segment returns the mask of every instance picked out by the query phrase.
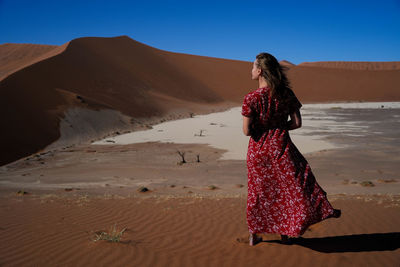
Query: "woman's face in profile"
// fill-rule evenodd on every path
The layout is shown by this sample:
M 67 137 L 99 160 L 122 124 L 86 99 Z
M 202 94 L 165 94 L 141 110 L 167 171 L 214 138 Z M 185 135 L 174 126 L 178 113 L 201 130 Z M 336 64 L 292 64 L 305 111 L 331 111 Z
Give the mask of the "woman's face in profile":
M 256 62 L 257 64 L 257 60 L 256 59 L 253 63 L 253 66 L 251 72 L 252 80 L 257 80 L 261 72 L 261 69 L 257 67 Z

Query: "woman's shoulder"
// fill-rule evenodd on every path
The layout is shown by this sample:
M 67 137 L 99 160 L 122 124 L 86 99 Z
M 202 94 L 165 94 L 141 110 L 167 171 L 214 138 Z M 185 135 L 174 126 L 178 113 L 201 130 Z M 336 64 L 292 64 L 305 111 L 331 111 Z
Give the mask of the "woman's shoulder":
M 251 97 L 255 97 L 263 94 L 268 91 L 268 88 L 258 88 L 256 89 L 251 91 L 245 95 L 245 98 Z
M 247 103 L 254 103 L 258 102 L 258 100 L 260 97 L 260 93 L 258 89 L 254 90 L 248 93 L 244 96 L 244 102 Z

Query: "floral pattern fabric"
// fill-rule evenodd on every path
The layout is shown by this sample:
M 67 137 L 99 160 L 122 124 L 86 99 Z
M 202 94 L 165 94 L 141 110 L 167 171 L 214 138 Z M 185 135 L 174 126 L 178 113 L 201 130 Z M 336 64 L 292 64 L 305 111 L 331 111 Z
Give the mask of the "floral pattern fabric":
M 276 99 L 269 96 L 270 87 L 256 89 L 244 97 L 241 115 L 252 118 L 251 135 L 248 146 L 247 157 L 248 184 L 247 213 L 248 228 L 250 233 L 276 233 L 296 237 L 303 235 L 307 228 L 311 225 L 333 216 L 334 210 L 327 198 L 327 194 L 318 184 L 307 161 L 291 140 L 287 126 L 288 116 L 302 106 L 292 90 L 288 89 L 285 102 Z

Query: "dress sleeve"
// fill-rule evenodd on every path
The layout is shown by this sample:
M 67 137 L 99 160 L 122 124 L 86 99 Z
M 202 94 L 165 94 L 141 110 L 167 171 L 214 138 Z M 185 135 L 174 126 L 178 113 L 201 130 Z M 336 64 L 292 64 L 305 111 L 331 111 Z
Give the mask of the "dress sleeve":
M 250 93 L 245 96 L 243 101 L 241 114 L 244 116 L 248 117 L 252 117 L 254 114 L 255 109 L 254 106 L 254 101 L 253 94 Z
M 301 108 L 302 106 L 301 102 L 300 102 L 292 90 L 289 95 L 289 112 L 290 114 Z

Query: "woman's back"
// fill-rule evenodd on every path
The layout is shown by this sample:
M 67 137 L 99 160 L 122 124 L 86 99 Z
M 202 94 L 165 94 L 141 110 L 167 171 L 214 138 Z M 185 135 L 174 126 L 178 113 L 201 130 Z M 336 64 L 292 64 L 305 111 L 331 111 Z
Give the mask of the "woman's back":
M 272 96 L 270 96 L 270 87 L 262 87 L 246 95 L 243 102 L 242 111 L 242 115 L 253 119 L 252 128 L 252 135 L 253 139 L 259 139 L 259 137 L 270 129 L 279 129 L 286 130 L 287 128 L 288 115 L 300 108 L 302 105 L 290 88 L 286 88 L 285 93 L 280 98 Z

